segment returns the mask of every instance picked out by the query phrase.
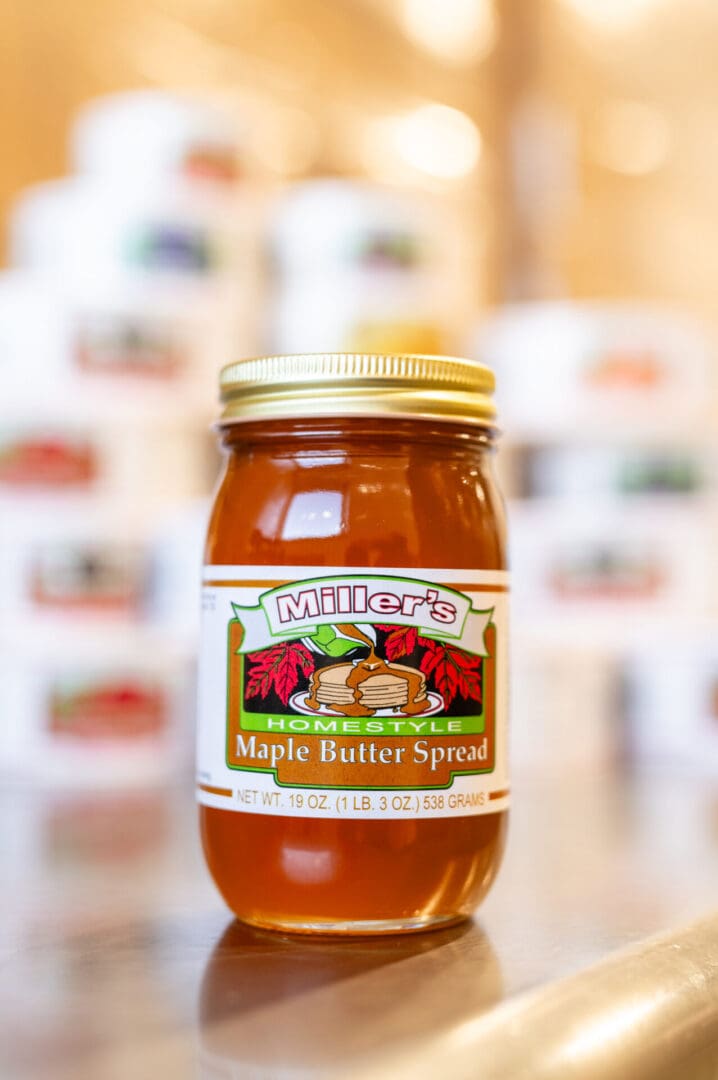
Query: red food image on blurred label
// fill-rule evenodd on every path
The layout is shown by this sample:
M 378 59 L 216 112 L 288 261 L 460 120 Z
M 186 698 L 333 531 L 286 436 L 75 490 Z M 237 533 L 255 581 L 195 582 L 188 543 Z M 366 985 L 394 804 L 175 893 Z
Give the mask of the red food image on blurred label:
M 239 171 L 233 154 L 223 149 L 197 145 L 185 154 L 181 172 L 190 179 L 205 180 L 229 184 L 237 180 Z
M 38 437 L 19 438 L 0 445 L 0 484 L 16 486 L 49 487 L 86 486 L 92 483 L 97 473 L 97 463 L 94 449 L 88 441 L 60 436 L 52 437 Z
M 159 734 L 168 724 L 168 702 L 162 689 L 152 683 L 129 679 L 100 681 L 82 686 L 54 688 L 50 696 L 48 715 L 48 728 L 53 735 L 81 739 L 124 740 Z
M 638 350 L 634 352 L 627 350 L 609 351 L 588 365 L 585 374 L 585 379 L 591 386 L 602 389 L 633 390 L 653 389 L 665 379 L 665 370 L 658 357 L 648 350 Z

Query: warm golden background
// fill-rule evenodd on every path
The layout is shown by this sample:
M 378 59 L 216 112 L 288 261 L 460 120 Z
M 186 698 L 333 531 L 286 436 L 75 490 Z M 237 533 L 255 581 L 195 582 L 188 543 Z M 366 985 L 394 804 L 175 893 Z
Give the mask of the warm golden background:
M 478 170 L 451 188 L 472 207 L 471 224 L 484 252 L 484 298 L 553 295 L 671 298 L 713 316 L 718 242 L 714 195 L 718 174 L 714 133 L 718 96 L 718 8 L 709 0 L 512 0 L 412 4 L 396 0 L 237 0 L 176 0 L 169 2 L 46 0 L 41 5 L 4 1 L 0 7 L 0 216 L 23 186 L 67 172 L 66 134 L 73 114 L 90 97 L 130 87 L 183 88 L 236 101 L 253 167 L 279 177 L 382 171 L 366 152 L 366 125 L 381 116 L 431 99 L 464 111 L 477 123 L 483 144 Z M 432 8 L 443 15 L 438 32 L 426 10 Z
M 192 690 L 197 634 L 196 582 L 208 499 L 219 465 L 210 430 L 219 366 L 243 354 L 324 350 L 460 352 L 495 366 L 503 434 L 498 462 L 509 509 L 515 589 L 514 726 L 518 765 L 593 768 L 650 757 L 660 733 L 663 761 L 678 747 L 697 766 L 718 750 L 718 656 L 716 652 L 718 479 L 714 280 L 718 279 L 718 155 L 713 131 L 718 95 L 718 8 L 708 0 L 147 0 L 13 4 L 0 0 L 0 213 L 8 272 L 0 274 L 0 565 L 17 598 L 0 613 L 0 660 L 33 722 L 20 719 L 9 759 L 27 764 L 29 731 L 44 740 L 58 693 L 81 718 L 97 712 L 124 733 L 124 653 L 150 703 L 157 674 L 168 718 L 181 697 L 184 727 L 169 725 L 186 765 L 190 759 Z M 221 109 L 221 147 L 240 162 L 238 182 L 214 183 L 182 171 L 215 128 L 187 97 Z M 103 163 L 83 167 L 71 145 L 98 101 Z M 77 437 L 98 467 L 70 492 L 65 472 L 78 469 Z M 179 651 L 160 672 L 143 671 L 158 638 Z M 98 603 L 117 602 L 115 576 L 124 582 L 126 607 L 97 622 Z M 103 99 L 128 89 L 151 92 L 122 102 L 102 120 Z M 109 676 L 87 662 L 86 643 L 96 648 Z M 662 662 L 677 641 L 681 662 Z

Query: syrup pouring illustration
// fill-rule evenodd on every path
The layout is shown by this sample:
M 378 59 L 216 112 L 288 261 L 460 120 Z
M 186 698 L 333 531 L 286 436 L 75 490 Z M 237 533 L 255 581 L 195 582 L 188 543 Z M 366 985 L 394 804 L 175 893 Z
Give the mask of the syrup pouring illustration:
M 344 715 L 356 717 L 373 716 L 377 710 L 362 701 L 364 685 L 377 676 L 388 675 L 406 684 L 406 701 L 395 709 L 405 715 L 419 715 L 427 710 L 430 704 L 426 695 L 424 678 L 418 670 L 402 665 L 390 663 L 376 653 L 376 642 L 357 626 L 350 624 L 337 624 L 336 629 L 324 626 L 319 634 L 303 640 L 312 649 L 321 651 L 327 655 L 340 655 L 356 648 L 355 641 L 369 648 L 369 655 L 365 658 L 333 665 L 320 669 L 313 674 L 308 694 L 304 701 L 305 706 L 317 711 L 322 705 L 317 696 L 323 680 L 331 681 L 331 672 L 341 676 L 344 685 L 352 691 L 353 701 L 349 703 L 329 703 L 329 708 Z

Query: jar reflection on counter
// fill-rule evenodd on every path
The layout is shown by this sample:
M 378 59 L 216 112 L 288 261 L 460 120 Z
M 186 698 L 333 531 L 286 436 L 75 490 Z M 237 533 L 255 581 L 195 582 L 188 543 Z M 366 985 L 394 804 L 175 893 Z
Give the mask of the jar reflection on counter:
M 384 1058 L 477 1017 L 501 1001 L 504 991 L 501 967 L 492 943 L 477 924 L 467 923 L 424 935 L 357 940 L 312 940 L 269 934 L 234 921 L 227 927 L 211 953 L 204 974 L 199 1001 L 199 1076 L 204 1080 L 237 1075 L 280 1075 L 289 1068 L 299 1072 L 336 1075 L 351 1067 L 372 1064 L 378 1051 Z M 346 1022 L 360 1011 L 361 1022 Z

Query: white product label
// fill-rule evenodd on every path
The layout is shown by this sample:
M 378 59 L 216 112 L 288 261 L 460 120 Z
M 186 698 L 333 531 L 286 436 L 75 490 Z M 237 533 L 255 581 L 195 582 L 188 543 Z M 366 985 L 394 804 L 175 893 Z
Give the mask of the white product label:
M 499 812 L 508 806 L 507 739 L 507 633 L 508 573 L 501 571 L 288 567 L 206 566 L 200 663 L 197 792 L 201 804 L 232 811 L 286 816 L 340 818 L 398 818 L 449 817 Z

